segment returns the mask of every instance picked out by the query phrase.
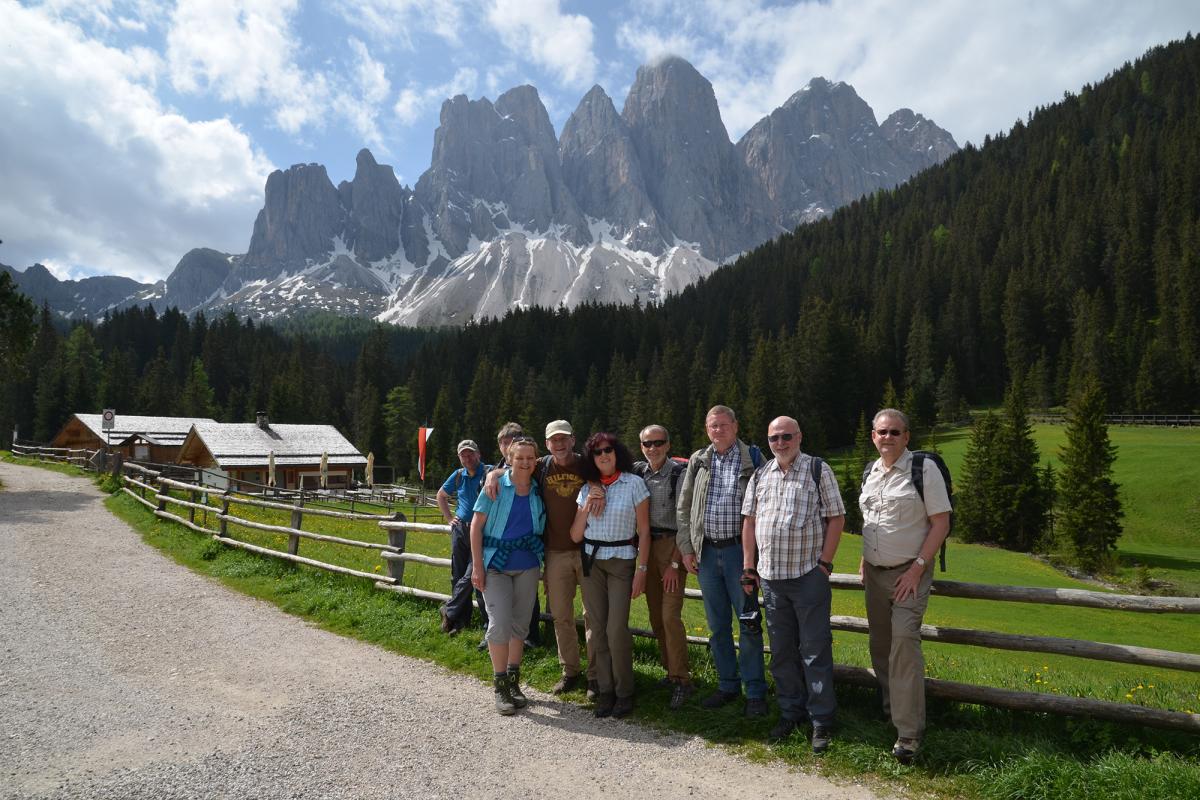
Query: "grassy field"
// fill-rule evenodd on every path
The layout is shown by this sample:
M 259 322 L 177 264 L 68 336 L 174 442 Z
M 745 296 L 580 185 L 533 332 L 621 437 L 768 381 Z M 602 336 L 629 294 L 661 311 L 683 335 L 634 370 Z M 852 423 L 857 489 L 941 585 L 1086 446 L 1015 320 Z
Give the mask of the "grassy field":
M 1117 449 L 1114 473 L 1125 513 L 1123 533 L 1116 552 L 1121 566 L 1116 577 L 1126 585 L 1137 584 L 1137 565 L 1145 565 L 1151 578 L 1164 593 L 1192 596 L 1200 595 L 1200 461 L 1200 428 L 1157 428 L 1138 426 L 1114 426 L 1109 428 L 1110 439 Z M 1044 462 L 1048 461 L 1058 468 L 1060 450 L 1065 444 L 1065 427 L 1060 425 L 1036 425 L 1034 437 Z M 969 434 L 965 429 L 938 437 L 938 445 L 954 475 L 960 475 Z
M 1200 737 L 1158 732 L 1135 727 L 932 702 L 926 748 L 916 766 L 902 769 L 886 755 L 893 733 L 879 718 L 873 692 L 839 686 L 839 735 L 831 752 L 818 763 L 799 739 L 768 747 L 761 742 L 771 721 L 746 722 L 735 709 L 703 713 L 696 704 L 678 713 L 666 709 L 667 693 L 653 684 L 662 674 L 652 642 L 640 642 L 637 649 L 638 717 L 643 722 L 698 734 L 742 749 L 753 757 L 773 757 L 838 775 L 872 780 L 947 797 L 1190 797 L 1200 796 Z M 134 523 L 148 540 L 185 564 L 332 629 L 485 678 L 486 659 L 474 651 L 474 636 L 444 637 L 439 632 L 435 604 L 371 590 L 368 582 L 291 566 L 236 551 L 156 518 L 129 498 L 118 494 L 109 503 L 115 512 Z M 1195 674 L 966 647 L 926 644 L 930 676 L 1035 691 L 1059 692 L 1180 710 L 1200 710 L 1200 681 Z M 1074 637 L 1200 652 L 1200 625 L 1182 615 L 1145 615 L 934 597 L 927 619 L 930 623 Z M 1038 561 L 1019 554 L 953 542 L 945 578 L 1035 586 L 1084 586 Z M 386 570 L 377 553 L 305 540 L 299 553 L 375 573 Z M 383 543 L 386 538 L 374 524 L 309 517 L 305 529 Z M 550 647 L 532 651 L 526 670 L 532 683 L 545 690 L 557 678 L 558 667 Z M 842 663 L 867 665 L 865 636 L 840 632 L 835 635 L 835 658 Z M 405 584 L 446 592 L 449 580 L 445 570 L 409 563 Z M 409 533 L 409 550 L 446 556 L 449 542 L 444 535 Z M 705 649 L 692 647 L 693 671 L 703 690 L 716 684 L 711 662 Z M 235 537 L 283 550 L 287 537 L 231 526 Z M 862 615 L 861 593 L 841 590 L 834 596 L 834 614 Z M 857 537 L 847 536 L 836 560 L 837 572 L 853 572 L 857 564 Z M 287 525 L 288 512 L 240 508 L 247 518 Z M 689 601 L 685 618 L 690 632 L 705 633 L 701 604 Z M 634 624 L 646 625 L 644 603 L 634 604 Z M 437 521 L 435 512 L 423 512 L 421 521 Z M 951 441 L 942 447 L 953 458 Z

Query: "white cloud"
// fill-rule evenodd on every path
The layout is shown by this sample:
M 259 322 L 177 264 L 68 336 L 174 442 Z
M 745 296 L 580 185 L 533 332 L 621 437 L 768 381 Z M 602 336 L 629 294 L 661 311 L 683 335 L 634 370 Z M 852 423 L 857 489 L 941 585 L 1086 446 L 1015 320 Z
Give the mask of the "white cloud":
M 370 145 L 383 153 L 387 152 L 381 132 L 377 123 L 379 112 L 390 93 L 391 87 L 384 65 L 372 57 L 366 45 L 358 39 L 352 38 L 347 42 L 354 57 L 354 65 L 344 86 L 340 87 L 332 102 L 334 110 L 350 122 L 355 131 Z
M 241 130 L 226 119 L 191 121 L 163 106 L 151 90 L 162 60 L 144 48 L 124 52 L 86 37 L 76 25 L 55 18 L 46 10 L 24 8 L 8 0 L 0 0 L 0 92 L 6 112 L 0 133 L 0 238 L 4 238 L 3 261 L 22 268 L 35 261 L 51 262 L 60 274 L 84 275 L 99 271 L 147 280 L 165 276 L 188 248 L 205 245 L 239 253 L 245 248 L 252 220 L 262 201 L 262 186 L 272 165 Z
M 470 95 L 475 92 L 478 81 L 478 73 L 474 68 L 464 67 L 458 69 L 452 79 L 446 83 L 433 86 L 421 87 L 415 84 L 411 84 L 400 92 L 393 109 L 396 116 L 402 124 L 409 125 L 415 123 L 430 107 L 458 94 Z
M 562 83 L 571 86 L 588 86 L 594 79 L 598 62 L 593 51 L 593 26 L 591 20 L 582 15 L 562 13 L 559 0 L 491 0 L 486 12 L 486 18 L 500 36 L 502 42 L 511 53 L 549 71 Z
M 932 0 L 917 9 L 885 0 L 836 0 L 826 3 L 769 4 L 760 0 L 653 0 L 618 28 L 617 44 L 644 62 L 669 51 L 689 59 L 714 85 L 726 126 L 735 138 L 817 75 L 849 83 L 883 117 L 900 107 L 914 108 L 949 130 L 961 144 L 1005 129 L 1038 105 L 1053 102 L 1087 82 L 1094 82 L 1151 46 L 1177 38 L 1200 26 L 1200 5 L 1165 2 L 984 3 L 968 4 L 953 0 Z
M 395 43 L 406 49 L 414 50 L 413 32 L 431 32 L 451 44 L 459 44 L 459 33 L 463 25 L 463 3 L 451 0 L 346 0 L 338 0 L 333 6 L 335 11 L 349 24 L 361 30 L 374 41 L 383 45 Z
M 309 124 L 319 124 L 322 112 L 330 100 L 330 90 L 324 75 L 302 70 L 296 63 L 298 43 L 290 26 L 299 0 L 180 0 L 172 16 L 167 38 L 167 54 L 173 86 L 182 93 L 211 92 L 224 101 L 234 101 L 244 106 L 265 104 L 273 108 L 274 121 L 283 131 L 294 134 Z

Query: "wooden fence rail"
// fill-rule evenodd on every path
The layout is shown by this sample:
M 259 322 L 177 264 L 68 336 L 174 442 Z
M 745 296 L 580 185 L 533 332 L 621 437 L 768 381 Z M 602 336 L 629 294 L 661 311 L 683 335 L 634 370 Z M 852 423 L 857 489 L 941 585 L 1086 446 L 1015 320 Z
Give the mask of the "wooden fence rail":
M 405 563 L 414 563 L 448 569 L 451 560 L 406 551 L 408 531 L 449 534 L 449 525 L 408 522 L 399 512 L 392 517 L 318 509 L 242 497 L 208 487 L 167 478 L 137 465 L 123 464 L 124 492 L 153 510 L 156 516 L 180 523 L 230 547 L 372 581 L 377 588 L 427 600 L 446 601 L 448 595 L 403 585 Z M 1023 711 L 1065 714 L 1200 733 L 1200 715 L 1070 696 L 1012 690 L 926 678 L 927 692 L 933 697 Z M 1056 654 L 1105 661 L 1200 672 L 1200 655 L 1101 642 L 926 625 L 922 627 L 923 640 L 1007 650 Z M 1080 590 L 1001 586 L 934 580 L 933 592 L 941 596 L 1008 602 L 1041 603 L 1148 613 L 1200 613 L 1200 598 L 1173 598 L 1118 595 Z M 378 552 L 388 568 L 384 576 L 300 556 L 297 551 L 301 538 Z M 388 544 L 372 543 L 300 529 L 303 515 L 376 521 L 388 536 Z M 230 538 L 229 524 L 290 536 L 288 553 Z M 292 512 L 292 526 L 272 525 L 239 518 L 229 512 L 230 504 L 239 504 Z M 873 672 L 864 668 L 836 665 L 837 679 L 849 684 L 876 686 Z M 220 527 L 216 532 L 165 509 L 167 505 L 214 513 Z M 830 619 L 833 629 L 856 633 L 867 633 L 866 619 L 836 615 Z M 830 583 L 837 589 L 862 590 L 858 575 L 834 574 Z M 220 498 L 220 507 L 172 496 L 171 489 Z M 701 599 L 699 590 L 685 589 L 687 599 Z M 688 636 L 689 643 L 708 645 L 705 637 Z M 154 492 L 154 502 L 140 495 L 135 489 Z M 635 635 L 654 637 L 652 631 L 634 630 Z

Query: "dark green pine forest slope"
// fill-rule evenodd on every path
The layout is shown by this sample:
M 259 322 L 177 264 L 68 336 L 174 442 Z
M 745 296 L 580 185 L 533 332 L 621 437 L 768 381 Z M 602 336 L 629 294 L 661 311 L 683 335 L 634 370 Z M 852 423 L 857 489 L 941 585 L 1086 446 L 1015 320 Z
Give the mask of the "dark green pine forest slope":
M 615 428 L 632 437 L 640 420 L 659 419 L 680 433 L 676 445 L 696 443 L 703 410 L 716 401 L 733 406 L 756 439 L 776 413 L 795 414 L 816 447 L 850 443 L 861 412 L 875 410 L 888 380 L 928 419 L 939 383 L 945 376 L 970 403 L 994 402 L 1014 378 L 1022 379 L 1036 407 L 1061 404 L 1084 374 L 1098 374 L 1113 411 L 1191 411 L 1200 396 L 1200 41 L 1188 39 L 1151 50 L 1140 60 L 1015 124 L 1010 132 L 966 149 L 904 185 L 844 207 L 829 218 L 764 245 L 656 308 L 585 307 L 570 313 L 531 309 L 430 342 L 415 359 L 409 383 L 417 408 L 434 409 L 434 425 L 483 437 L 502 416 L 538 422 L 569 413 L 579 429 Z
M 1061 405 L 1086 374 L 1099 376 L 1111 411 L 1195 412 L 1200 394 L 1200 42 L 1190 35 L 1019 121 L 1009 133 L 970 147 L 894 190 L 875 194 L 755 250 L 656 307 L 585 306 L 570 312 L 533 309 L 451 331 L 412 331 L 352 320 L 311 319 L 274 329 L 227 316 L 211 319 L 133 308 L 61 335 L 46 313 L 22 374 L 1 387 L 0 422 L 42 439 L 51 436 L 71 412 L 109 406 L 144 414 L 210 414 L 224 420 L 244 420 L 265 409 L 275 421 L 335 423 L 362 449 L 408 473 L 412 468 L 416 424 L 429 423 L 437 430 L 433 473 L 449 466 L 451 442 L 469 436 L 485 444 L 502 421 L 516 418 L 537 432 L 551 419 L 567 416 L 580 432 L 614 429 L 629 441 L 648 420 L 669 426 L 677 454 L 703 442 L 702 413 L 718 401 L 737 409 L 745 438 L 761 441 L 770 418 L 787 413 L 802 420 L 806 449 L 816 452 L 852 442 L 861 415 L 877 408 L 889 384 L 908 409 L 927 422 L 960 398 L 974 404 L 998 402 L 1009 384 L 1020 379 L 1034 408 Z

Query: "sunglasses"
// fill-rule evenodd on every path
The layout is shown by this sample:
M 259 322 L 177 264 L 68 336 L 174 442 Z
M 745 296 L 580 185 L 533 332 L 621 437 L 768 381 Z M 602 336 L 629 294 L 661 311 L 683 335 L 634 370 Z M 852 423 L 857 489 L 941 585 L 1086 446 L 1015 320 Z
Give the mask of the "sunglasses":
M 641 445 L 646 448 L 661 447 L 667 445 L 667 440 L 663 439 L 656 439 L 654 440 L 647 440 L 641 441 Z
M 610 454 L 615 452 L 615 448 L 611 445 L 609 446 L 596 448 L 593 452 L 593 456 L 603 455 Z
M 875 429 L 875 434 L 879 437 L 889 436 L 896 437 L 901 436 L 904 431 L 893 428 L 889 429 L 887 428 Z
M 790 433 L 782 433 L 778 434 L 770 435 L 767 438 L 770 443 L 774 443 L 781 440 L 787 442 L 792 440 L 798 434 Z

